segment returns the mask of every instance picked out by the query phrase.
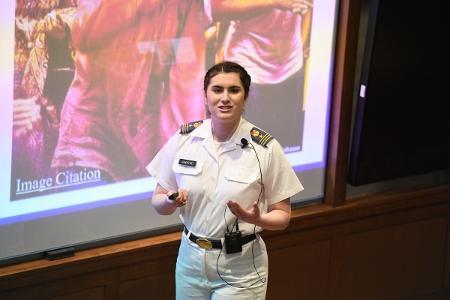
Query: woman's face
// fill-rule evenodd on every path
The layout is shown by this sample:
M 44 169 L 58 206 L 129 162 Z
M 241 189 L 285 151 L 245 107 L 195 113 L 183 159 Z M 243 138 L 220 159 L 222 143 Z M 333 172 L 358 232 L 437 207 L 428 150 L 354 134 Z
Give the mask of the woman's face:
M 211 114 L 211 119 L 215 119 L 216 121 L 231 122 L 239 122 L 242 113 L 244 109 L 245 100 L 245 91 L 238 73 L 220 73 L 211 78 L 206 94 L 206 104 L 208 109 Z

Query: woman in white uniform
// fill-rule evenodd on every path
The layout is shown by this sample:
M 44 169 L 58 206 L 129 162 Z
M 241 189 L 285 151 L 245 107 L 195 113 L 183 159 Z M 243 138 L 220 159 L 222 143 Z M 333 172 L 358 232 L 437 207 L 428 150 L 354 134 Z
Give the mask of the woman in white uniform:
M 180 206 L 180 217 L 184 226 L 176 268 L 176 299 L 265 299 L 268 276 L 268 261 L 265 245 L 258 233 L 263 230 L 283 230 L 288 226 L 291 212 L 290 197 L 304 189 L 288 162 L 279 143 L 269 134 L 251 124 L 242 117 L 249 91 L 251 79 L 245 69 L 236 63 L 225 61 L 210 68 L 204 78 L 205 105 L 209 119 L 183 125 L 180 131 L 171 138 L 146 168 L 158 183 L 152 198 L 153 207 L 161 214 L 173 214 Z

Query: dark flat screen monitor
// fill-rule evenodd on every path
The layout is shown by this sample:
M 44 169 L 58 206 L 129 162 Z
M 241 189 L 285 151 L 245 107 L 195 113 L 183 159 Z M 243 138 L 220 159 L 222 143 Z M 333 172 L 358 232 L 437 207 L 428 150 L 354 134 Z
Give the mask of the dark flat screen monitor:
M 407 5 L 403 2 L 383 0 L 377 1 L 363 0 L 362 5 L 362 22 L 367 22 L 359 38 L 365 41 L 360 44 L 360 74 L 357 72 L 357 94 L 348 178 L 349 184 L 360 185 L 448 169 L 450 168 L 450 115 L 447 108 L 449 100 L 448 65 L 448 53 L 444 41 L 448 35 L 448 18 L 443 17 L 443 11 L 438 9 L 426 12 L 419 6 Z

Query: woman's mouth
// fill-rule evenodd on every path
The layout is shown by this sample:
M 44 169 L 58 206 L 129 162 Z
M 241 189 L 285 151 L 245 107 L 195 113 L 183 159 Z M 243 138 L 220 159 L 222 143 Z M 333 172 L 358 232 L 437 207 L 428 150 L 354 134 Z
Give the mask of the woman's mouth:
M 231 110 L 232 108 L 232 106 L 220 106 L 218 107 L 221 112 L 227 112 Z

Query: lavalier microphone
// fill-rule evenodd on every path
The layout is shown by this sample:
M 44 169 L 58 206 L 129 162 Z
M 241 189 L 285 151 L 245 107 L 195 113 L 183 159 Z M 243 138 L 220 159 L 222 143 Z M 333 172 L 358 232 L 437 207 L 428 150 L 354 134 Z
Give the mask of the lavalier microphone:
M 248 140 L 246 138 L 242 138 L 241 140 L 241 144 L 240 144 L 242 149 L 246 148 L 248 145 Z

